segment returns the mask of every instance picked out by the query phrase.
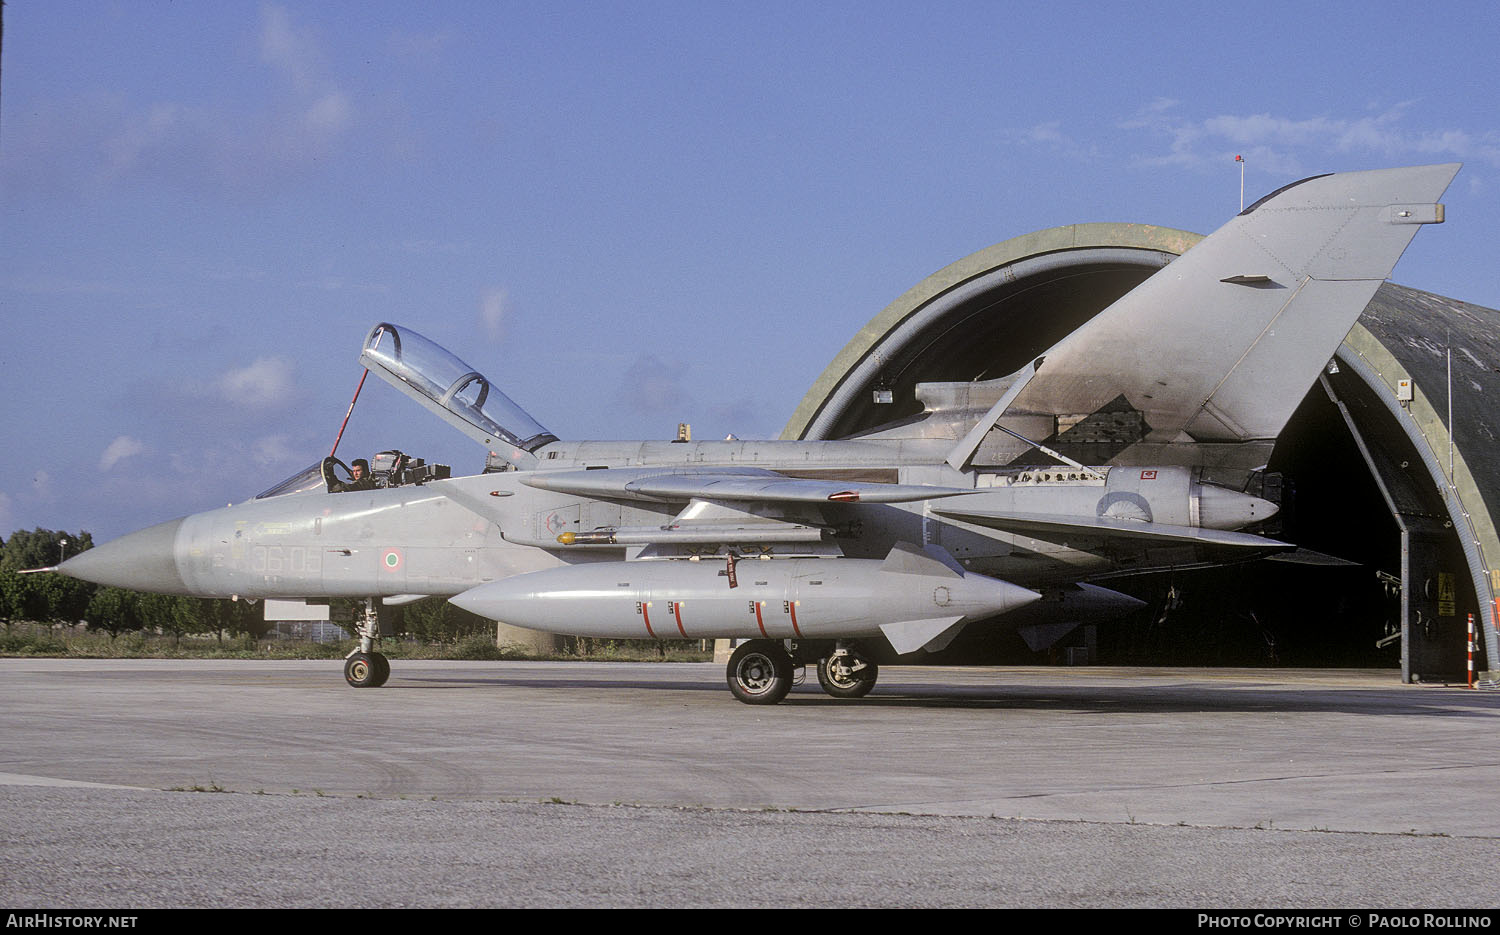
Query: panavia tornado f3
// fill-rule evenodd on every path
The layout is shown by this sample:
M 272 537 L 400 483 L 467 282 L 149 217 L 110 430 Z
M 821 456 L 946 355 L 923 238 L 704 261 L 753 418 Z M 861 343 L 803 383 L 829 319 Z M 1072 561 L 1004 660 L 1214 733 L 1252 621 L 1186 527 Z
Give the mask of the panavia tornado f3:
M 843 440 L 566 442 L 544 429 L 479 372 L 411 329 L 381 322 L 365 337 L 360 363 L 489 450 L 485 473 L 457 478 L 396 451 L 382 453 L 358 478 L 331 457 L 243 503 L 175 519 L 80 553 L 54 570 L 85 580 L 143 590 L 212 597 L 362 601 L 358 647 L 346 660 L 345 677 L 353 687 L 380 686 L 391 672 L 379 648 L 392 606 L 433 594 L 499 622 L 560 633 L 609 638 L 741 640 L 726 668 L 729 688 L 743 703 L 774 704 L 785 696 L 799 667 L 815 663 L 821 686 L 837 698 L 861 697 L 873 688 L 879 659 L 942 649 L 965 627 L 1018 627 L 1033 635 L 1128 611 L 1141 602 L 1096 583 L 1122 574 L 1244 561 L 1294 549 L 1253 531 L 1277 506 L 1249 492 L 1278 434 L 1419 228 L 1443 220 L 1442 196 L 1458 164 L 1322 175 L 1288 185 L 1252 205 L 1014 375 L 963 386 L 968 408 L 945 407 Z M 1066 453 L 1093 419 L 1123 428 L 1106 463 L 1084 464 Z

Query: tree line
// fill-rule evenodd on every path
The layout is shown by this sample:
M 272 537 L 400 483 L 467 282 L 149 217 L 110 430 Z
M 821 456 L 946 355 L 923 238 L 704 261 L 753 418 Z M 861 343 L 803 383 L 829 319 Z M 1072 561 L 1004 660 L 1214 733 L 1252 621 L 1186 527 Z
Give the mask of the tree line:
M 0 619 L 8 629 L 17 621 L 69 626 L 84 623 L 89 629 L 106 633 L 112 638 L 127 632 L 151 631 L 179 638 L 186 635 L 246 635 L 259 638 L 269 631 L 260 602 L 157 594 L 94 584 L 54 573 L 20 574 L 21 570 L 49 567 L 94 546 L 89 531 L 71 532 L 38 528 L 31 531 L 18 530 L 0 542 Z M 395 621 L 397 632 L 428 641 L 452 641 L 475 633 L 492 632 L 493 623 L 437 598 L 430 598 L 399 608 Z

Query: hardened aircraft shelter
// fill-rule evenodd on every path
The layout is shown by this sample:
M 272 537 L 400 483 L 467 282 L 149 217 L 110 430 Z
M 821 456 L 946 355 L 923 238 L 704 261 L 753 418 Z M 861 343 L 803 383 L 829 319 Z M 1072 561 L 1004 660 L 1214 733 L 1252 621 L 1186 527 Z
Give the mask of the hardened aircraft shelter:
M 1500 503 L 1500 413 L 1491 394 L 1500 394 L 1500 312 L 1386 282 L 1371 301 L 1280 440 L 1271 463 L 1297 491 L 1284 505 L 1286 539 L 1338 557 L 1368 553 L 1369 539 L 1377 540 L 1391 558 L 1359 580 L 1385 587 L 1395 607 L 1388 643 L 1398 640 L 1404 681 L 1464 681 L 1470 614 L 1478 634 L 1477 655 L 1499 670 L 1500 546 L 1492 506 Z M 1021 367 L 1201 239 L 1196 233 L 1148 225 L 1100 223 L 1053 228 L 1014 238 L 967 256 L 922 280 L 865 325 L 816 380 L 782 434 L 787 439 L 840 439 L 920 413 L 917 384 L 973 381 L 1005 376 Z

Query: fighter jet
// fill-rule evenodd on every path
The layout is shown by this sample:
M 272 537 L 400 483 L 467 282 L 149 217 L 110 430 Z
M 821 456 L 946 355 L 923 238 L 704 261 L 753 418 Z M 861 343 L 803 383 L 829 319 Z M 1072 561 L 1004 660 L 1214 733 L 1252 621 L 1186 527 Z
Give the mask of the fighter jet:
M 361 364 L 487 449 L 484 473 L 461 477 L 395 450 L 376 456 L 369 477 L 352 483 L 342 463 L 331 457 L 242 503 L 154 525 L 70 558 L 55 570 L 101 584 L 197 596 L 362 601 L 358 647 L 345 659 L 345 678 L 355 688 L 385 684 L 391 669 L 379 646 L 394 606 L 433 594 L 499 622 L 560 633 L 609 638 L 741 640 L 727 664 L 727 685 L 743 703 L 775 704 L 787 694 L 798 668 L 815 663 L 822 689 L 839 698 L 861 697 L 876 684 L 878 660 L 943 649 L 966 627 L 1018 627 L 1039 638 L 1082 617 L 1118 613 L 1140 602 L 1097 583 L 1118 575 L 1250 560 L 1294 548 L 1254 532 L 1278 508 L 1250 487 L 1279 432 L 1421 225 L 1443 221 L 1440 197 L 1460 167 L 1452 164 L 1318 176 L 1291 184 L 1261 199 L 1012 376 L 964 386 L 969 409 L 942 408 L 844 440 L 567 442 L 545 429 L 474 368 L 409 328 L 381 322 L 363 340 Z M 1074 454 L 1098 453 L 1105 436 L 1108 456 L 1087 464 Z

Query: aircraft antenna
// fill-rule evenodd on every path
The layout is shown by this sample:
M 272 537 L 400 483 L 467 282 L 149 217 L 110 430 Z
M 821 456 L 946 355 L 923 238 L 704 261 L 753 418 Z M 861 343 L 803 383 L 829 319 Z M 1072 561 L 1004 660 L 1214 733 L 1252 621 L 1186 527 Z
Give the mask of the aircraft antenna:
M 340 428 L 334 443 L 329 457 L 334 457 L 341 440 L 343 434 L 369 372 L 368 368 L 365 368 Z

